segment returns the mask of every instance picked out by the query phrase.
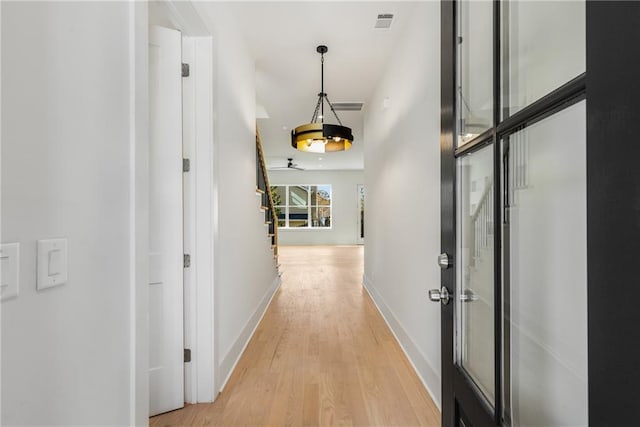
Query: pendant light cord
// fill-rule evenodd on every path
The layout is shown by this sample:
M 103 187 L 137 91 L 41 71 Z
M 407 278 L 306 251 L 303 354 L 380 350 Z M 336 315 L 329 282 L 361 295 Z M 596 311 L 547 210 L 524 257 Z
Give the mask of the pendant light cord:
M 333 106 L 329 100 L 327 95 L 324 91 L 324 53 L 321 53 L 321 91 L 310 123 L 316 123 L 319 116 L 322 124 L 324 121 L 324 100 L 325 98 L 332 112 L 341 127 L 343 125 L 336 112 Z
M 324 53 L 322 53 L 321 56 L 321 95 L 320 93 L 321 101 L 321 123 L 325 122 L 324 121 L 324 102 L 322 101 L 325 96 L 324 89 Z

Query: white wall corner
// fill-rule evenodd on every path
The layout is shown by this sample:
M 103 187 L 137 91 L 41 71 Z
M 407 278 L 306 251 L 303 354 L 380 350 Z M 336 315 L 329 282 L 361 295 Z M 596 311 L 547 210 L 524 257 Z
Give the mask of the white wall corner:
M 373 282 L 365 274 L 363 277 L 363 286 L 369 295 L 405 354 L 416 373 L 431 396 L 438 409 L 441 409 L 441 378 L 438 373 L 439 369 L 431 364 L 411 338 L 401 323 L 395 315 L 382 296 L 377 290 Z
M 224 389 L 243 353 L 254 334 L 281 283 L 281 278 L 278 273 L 258 306 L 243 328 L 240 334 L 225 356 L 222 359 L 218 367 L 218 373 L 225 378 L 218 388 L 220 392 Z
M 129 131 L 130 169 L 129 185 L 130 190 L 130 320 L 130 424 L 138 426 L 148 425 L 149 407 L 149 390 L 148 371 L 149 367 L 148 296 L 148 252 L 149 201 L 148 196 L 148 155 L 149 147 L 148 130 L 149 126 L 148 91 L 148 8 L 145 2 L 129 1 L 129 101 L 130 111 L 129 115 L 130 127 Z

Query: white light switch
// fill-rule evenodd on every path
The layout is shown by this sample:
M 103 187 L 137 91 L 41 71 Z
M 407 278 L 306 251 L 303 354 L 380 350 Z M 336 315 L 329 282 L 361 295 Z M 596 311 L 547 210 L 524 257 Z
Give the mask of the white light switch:
M 1 301 L 17 297 L 19 292 L 19 243 L 0 244 L 0 296 Z
M 66 283 L 68 279 L 68 264 L 67 239 L 50 239 L 46 240 L 38 240 L 37 245 L 37 289 L 40 290 L 61 285 Z

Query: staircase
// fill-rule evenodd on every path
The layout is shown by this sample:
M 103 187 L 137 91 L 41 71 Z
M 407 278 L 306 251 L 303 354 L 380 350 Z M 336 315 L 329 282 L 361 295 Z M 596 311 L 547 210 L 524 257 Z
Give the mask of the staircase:
M 256 195 L 260 201 L 259 208 L 264 216 L 264 222 L 267 236 L 270 240 L 272 250 L 277 265 L 278 251 L 278 242 L 277 217 L 273 201 L 268 178 L 267 171 L 264 159 L 264 152 L 259 133 L 256 129 Z
M 492 261 L 494 230 L 494 197 L 493 184 L 490 180 L 485 188 L 481 197 L 470 217 L 470 235 L 471 241 L 469 247 L 471 251 L 470 266 L 477 268 L 477 264 L 488 258 L 486 253 L 489 253 Z M 504 203 L 507 210 L 517 207 L 517 200 L 518 190 L 527 190 L 530 186 L 528 168 L 529 156 L 528 137 L 523 134 L 510 135 L 510 142 L 508 147 L 507 186 Z
M 470 237 L 471 241 L 469 246 L 471 249 L 470 266 L 475 267 L 478 262 L 482 259 L 481 252 L 493 246 L 494 224 L 493 218 L 494 210 L 494 200 L 493 183 L 489 182 L 486 186 L 480 199 L 474 211 L 471 215 L 471 228 Z

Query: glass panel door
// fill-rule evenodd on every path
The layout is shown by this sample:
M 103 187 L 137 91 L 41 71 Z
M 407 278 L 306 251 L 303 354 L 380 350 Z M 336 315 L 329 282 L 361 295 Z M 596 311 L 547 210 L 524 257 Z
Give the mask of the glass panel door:
M 430 290 L 428 298 L 442 305 L 442 334 L 453 346 L 443 345 L 443 425 L 549 426 L 587 425 L 586 237 L 585 104 L 585 1 L 552 2 L 548 1 L 441 1 L 443 56 L 442 67 L 441 196 L 442 252 L 437 260 L 442 270 L 440 288 Z
M 493 146 L 489 146 L 458 159 L 458 210 L 457 214 L 458 240 L 458 262 L 456 301 L 458 339 L 457 346 L 457 362 L 473 381 L 492 406 L 495 400 L 494 336 L 494 183 Z
M 588 426 L 587 335 L 586 159 L 586 105 L 583 101 L 503 139 L 506 163 L 505 220 L 508 231 L 504 233 L 505 271 L 505 359 L 510 375 L 506 376 L 505 411 L 513 426 Z

